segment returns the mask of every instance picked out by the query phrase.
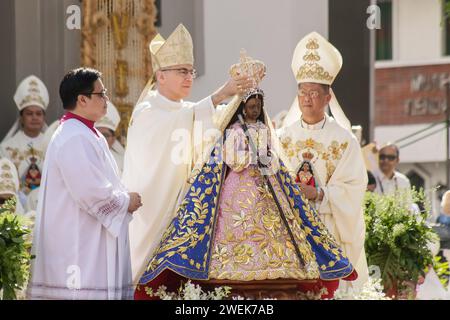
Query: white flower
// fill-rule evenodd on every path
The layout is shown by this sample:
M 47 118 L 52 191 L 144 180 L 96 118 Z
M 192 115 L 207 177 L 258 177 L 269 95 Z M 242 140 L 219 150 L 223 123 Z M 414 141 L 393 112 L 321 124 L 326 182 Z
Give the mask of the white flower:
M 354 290 L 352 287 L 346 290 L 339 289 L 335 291 L 334 296 L 334 300 L 391 300 L 388 296 L 387 298 L 383 291 L 383 287 L 381 283 L 381 278 L 375 278 L 369 277 L 368 281 L 364 284 L 362 288 L 358 290 Z
M 166 286 L 160 286 L 154 296 L 158 296 L 161 300 L 221 300 L 225 298 L 229 295 L 231 288 L 226 286 L 224 287 L 218 287 L 212 292 L 204 292 L 200 286 L 201 285 L 194 285 L 189 279 L 186 283 L 179 288 L 178 293 L 170 292 L 166 292 Z

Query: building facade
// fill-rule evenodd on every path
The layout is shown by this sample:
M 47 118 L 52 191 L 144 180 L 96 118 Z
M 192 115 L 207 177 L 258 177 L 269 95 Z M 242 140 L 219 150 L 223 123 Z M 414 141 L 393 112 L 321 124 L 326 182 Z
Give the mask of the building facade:
M 432 202 L 434 217 L 439 213 L 439 203 L 442 192 L 448 189 L 447 160 L 446 99 L 446 83 L 450 74 L 450 39 L 448 19 L 444 16 L 444 0 L 384 0 L 377 3 L 381 9 L 382 25 L 376 36 L 376 50 L 375 77 L 374 140 L 380 144 L 388 142 L 396 143 L 400 149 L 400 170 L 410 178 L 413 185 L 425 188 Z

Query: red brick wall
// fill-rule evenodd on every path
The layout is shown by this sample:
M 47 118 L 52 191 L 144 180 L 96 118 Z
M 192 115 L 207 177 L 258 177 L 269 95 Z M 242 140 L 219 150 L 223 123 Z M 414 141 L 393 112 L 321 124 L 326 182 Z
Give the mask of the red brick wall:
M 387 68 L 379 68 L 375 70 L 375 125 L 395 125 L 404 124 L 427 123 L 445 120 L 445 87 L 442 82 L 450 75 L 450 64 Z M 423 81 L 419 81 L 419 76 Z M 413 81 L 416 85 L 412 86 Z

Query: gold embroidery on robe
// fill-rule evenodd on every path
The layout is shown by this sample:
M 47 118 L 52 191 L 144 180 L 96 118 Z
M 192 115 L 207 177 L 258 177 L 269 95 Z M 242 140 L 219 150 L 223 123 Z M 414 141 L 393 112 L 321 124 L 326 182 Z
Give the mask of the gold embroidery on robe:
M 322 143 L 318 142 L 311 138 L 304 140 L 293 141 L 291 137 L 286 137 L 281 140 L 282 147 L 291 163 L 303 163 L 302 154 L 307 151 L 313 154 L 314 156 L 312 163 L 320 159 L 325 162 L 326 174 L 326 179 L 325 183 L 327 183 L 335 171 L 337 163 L 341 158 L 348 146 L 348 142 L 340 143 L 334 139 L 328 146 L 324 146 Z

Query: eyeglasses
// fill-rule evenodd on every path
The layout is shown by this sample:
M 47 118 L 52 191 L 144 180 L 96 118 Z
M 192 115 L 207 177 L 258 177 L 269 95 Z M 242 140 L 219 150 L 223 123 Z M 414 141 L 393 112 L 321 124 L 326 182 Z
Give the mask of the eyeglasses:
M 177 71 L 177 73 L 185 78 L 186 78 L 189 76 L 187 75 L 191 75 L 194 80 L 197 76 L 197 71 L 194 69 L 190 70 L 186 68 L 173 68 L 171 69 L 161 69 L 161 71 Z
M 379 160 L 386 160 L 386 159 L 390 161 L 394 161 L 397 157 L 396 155 L 392 155 L 380 154 L 379 156 Z
M 299 95 L 302 99 L 303 98 L 307 96 L 308 96 L 312 99 L 318 98 L 319 96 L 319 92 L 315 90 L 314 90 L 307 92 L 303 90 L 301 90 L 299 91 Z
M 88 96 L 93 95 L 99 95 L 103 98 L 106 99 L 107 97 L 107 89 L 105 89 L 100 92 L 84 93 L 83 94 Z

